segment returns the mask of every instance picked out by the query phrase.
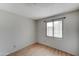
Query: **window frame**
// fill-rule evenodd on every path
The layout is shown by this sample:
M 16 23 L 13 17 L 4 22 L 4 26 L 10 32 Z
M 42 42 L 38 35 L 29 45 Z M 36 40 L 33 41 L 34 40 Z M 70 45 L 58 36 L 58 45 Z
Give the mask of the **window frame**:
M 45 36 L 51 38 L 57 38 L 62 39 L 63 37 L 63 27 L 64 23 L 63 25 L 63 19 L 59 19 L 55 20 L 50 21 L 52 20 L 49 21 L 46 21 L 45 26 Z M 62 21 L 62 38 L 58 37 L 54 37 L 54 21 Z M 47 22 L 53 22 L 53 36 L 47 36 Z

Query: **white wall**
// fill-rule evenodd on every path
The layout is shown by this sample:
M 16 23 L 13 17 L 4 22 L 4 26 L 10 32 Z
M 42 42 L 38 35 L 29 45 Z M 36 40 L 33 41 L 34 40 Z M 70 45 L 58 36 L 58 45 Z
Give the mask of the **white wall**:
M 57 48 L 57 49 L 65 51 L 70 53 L 74 55 L 79 55 L 79 46 L 78 33 L 78 26 L 79 28 L 78 24 L 79 16 L 79 11 L 73 11 L 75 12 L 66 13 L 59 15 L 48 18 L 47 19 L 39 20 L 38 23 L 37 28 L 38 26 L 37 30 L 38 34 L 38 42 L 49 46 L 52 47 Z M 47 37 L 45 35 L 45 22 L 44 24 L 43 20 L 49 20 L 55 18 L 63 17 L 63 16 L 67 18 L 63 20 L 63 38 L 62 39 L 54 38 L 55 39 Z
M 25 47 L 33 43 L 35 43 L 35 21 L 32 20 L 18 15 L 10 13 L 6 11 L 0 10 L 0 55 L 6 55 L 10 53 Z

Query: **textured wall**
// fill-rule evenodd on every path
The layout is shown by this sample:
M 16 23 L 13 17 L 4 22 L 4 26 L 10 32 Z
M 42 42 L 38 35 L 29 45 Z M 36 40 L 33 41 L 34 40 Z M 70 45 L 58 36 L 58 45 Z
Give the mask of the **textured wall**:
M 38 42 L 44 44 L 48 45 L 48 46 L 56 48 L 70 53 L 74 55 L 79 55 L 79 45 L 78 41 L 79 43 L 78 36 L 78 26 L 79 28 L 78 24 L 79 16 L 79 11 L 73 11 L 75 12 L 66 13 L 51 17 L 46 19 L 40 20 L 38 22 L 37 28 L 38 26 L 37 30 L 38 36 Z M 62 39 L 56 38 L 52 39 L 54 38 L 46 37 L 45 34 L 45 22 L 44 24 L 43 20 L 49 20 L 55 18 L 59 18 L 60 17 L 65 17 L 67 18 L 63 20 L 63 38 Z
M 0 10 L 0 55 L 6 55 L 10 53 L 25 47 L 33 43 L 35 43 L 35 21 L 32 20 L 18 15 L 11 13 L 6 11 Z

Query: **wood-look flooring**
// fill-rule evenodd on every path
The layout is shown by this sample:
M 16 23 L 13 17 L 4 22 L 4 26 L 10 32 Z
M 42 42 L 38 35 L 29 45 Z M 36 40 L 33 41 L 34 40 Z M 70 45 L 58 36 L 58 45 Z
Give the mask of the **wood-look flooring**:
M 10 54 L 7 56 L 73 56 L 71 54 L 58 50 L 54 48 L 51 48 L 47 46 L 41 44 L 35 43 L 37 44 L 34 44 L 28 47 L 26 47 L 16 52 Z

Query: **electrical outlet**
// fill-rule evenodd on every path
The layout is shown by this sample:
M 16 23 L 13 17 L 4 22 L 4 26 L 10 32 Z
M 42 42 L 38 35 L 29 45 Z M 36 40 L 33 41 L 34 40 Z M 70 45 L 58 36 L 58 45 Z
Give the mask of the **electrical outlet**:
M 13 48 L 16 48 L 16 45 L 13 45 Z

